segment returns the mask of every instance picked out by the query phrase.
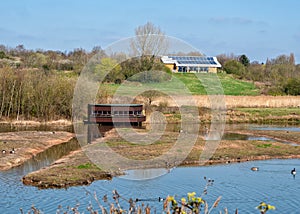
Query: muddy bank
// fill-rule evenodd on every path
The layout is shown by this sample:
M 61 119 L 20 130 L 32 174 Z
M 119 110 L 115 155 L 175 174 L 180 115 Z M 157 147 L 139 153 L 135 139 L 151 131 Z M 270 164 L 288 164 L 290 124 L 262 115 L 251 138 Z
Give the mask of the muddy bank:
M 103 179 L 110 180 L 114 176 L 122 175 L 125 174 L 119 171 L 108 172 L 101 169 L 91 162 L 84 152 L 82 150 L 78 150 L 70 153 L 70 154 L 58 160 L 52 164 L 50 166 L 28 174 L 29 175 L 24 176 L 22 180 L 25 185 L 30 185 L 35 186 L 39 188 L 66 188 L 71 186 L 86 185 L 90 184 L 94 181 Z
M 59 125 L 68 126 L 72 125 L 72 121 L 70 120 L 63 119 L 50 121 L 46 121 L 30 120 L 17 120 L 5 119 L 7 120 L 2 120 L 1 119 L 0 124 L 4 124 L 14 126 L 31 126 L 48 125 Z
M 226 133 L 240 134 L 250 136 L 262 137 L 269 138 L 269 140 L 222 140 L 219 145 L 217 149 L 213 155 L 208 161 L 204 162 L 200 160 L 193 160 L 193 157 L 201 155 L 197 149 L 192 150 L 191 155 L 181 164 L 186 165 L 193 164 L 202 165 L 225 164 L 232 163 L 236 163 L 248 161 L 262 160 L 275 159 L 289 159 L 300 158 L 300 132 L 283 131 L 249 130 L 237 130 L 233 131 L 227 131 Z
M 206 161 L 199 159 L 206 143 L 211 143 L 205 141 L 203 136 L 200 135 L 188 156 L 181 162 L 181 166 L 209 165 L 218 164 L 225 164 L 248 161 L 258 160 L 275 159 L 300 158 L 300 146 L 295 146 L 274 141 L 248 140 L 221 140 L 214 154 Z M 123 174 L 121 170 L 131 169 L 130 167 L 120 164 L 120 169 L 107 171 L 99 168 L 89 160 L 85 152 L 81 151 L 72 152 L 71 154 L 57 161 L 49 167 L 44 168 L 38 171 L 28 174 L 23 178 L 23 182 L 28 185 L 33 185 L 42 188 L 65 188 L 69 186 L 80 185 L 86 185 L 96 180 L 103 179 L 112 179 L 112 177 Z M 143 145 L 133 144 L 125 141 L 119 137 L 117 132 L 113 129 L 106 134 L 105 141 L 113 151 L 129 159 L 142 160 L 150 160 L 164 154 L 173 147 L 179 132 L 168 132 L 162 136 L 161 141 L 151 144 Z M 300 132 L 295 132 L 291 133 L 280 131 L 236 130 L 230 132 L 250 135 L 265 136 L 284 141 L 289 140 L 300 145 Z M 103 139 L 87 146 L 93 150 L 98 155 L 102 147 Z M 184 148 L 178 148 L 173 155 L 175 161 Z M 174 162 L 170 161 L 167 167 L 172 167 L 179 164 Z M 145 167 L 157 167 L 157 163 L 151 162 L 152 166 L 148 165 Z M 165 162 L 162 167 L 166 167 Z M 169 160 L 173 160 L 171 156 Z M 139 168 L 131 166 L 133 168 Z
M 268 155 L 254 156 L 248 156 L 244 157 L 230 158 L 226 156 L 222 157 L 213 158 L 208 160 L 209 161 L 198 161 L 200 160 L 194 161 L 185 161 L 179 166 L 206 166 L 213 165 L 224 164 L 239 163 L 251 161 L 269 160 L 276 159 L 298 159 L 300 158 L 300 154 L 296 155 L 292 155 L 278 156 L 271 155 L 273 156 Z
M 42 152 L 51 147 L 68 141 L 74 137 L 74 133 L 59 131 L 21 131 L 19 132 L 9 132 L 0 134 L 0 148 L 1 152 L 0 157 L 0 170 L 7 170 L 14 167 L 21 165 L 26 161 L 30 159 L 39 153 Z

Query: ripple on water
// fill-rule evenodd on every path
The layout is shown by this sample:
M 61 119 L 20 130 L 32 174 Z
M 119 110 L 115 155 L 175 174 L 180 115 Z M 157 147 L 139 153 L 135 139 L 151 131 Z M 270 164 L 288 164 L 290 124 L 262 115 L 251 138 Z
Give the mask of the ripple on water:
M 280 127 L 276 126 L 272 126 L 268 125 L 269 126 L 251 126 L 250 129 L 255 130 L 273 131 L 287 131 L 296 132 L 300 132 L 300 127 L 296 127 L 292 126 L 291 127 L 287 126 Z
M 276 210 L 271 213 L 300 213 L 298 206 L 300 203 L 299 195 L 300 184 L 298 174 L 295 179 L 291 176 L 290 171 L 292 168 L 300 166 L 300 160 L 294 159 L 291 160 L 273 160 L 248 162 L 225 165 L 202 167 L 194 167 L 176 168 L 172 172 L 154 179 L 139 181 L 135 181 L 119 178 L 115 178 L 111 181 L 97 181 L 86 187 L 72 187 L 66 190 L 39 190 L 34 187 L 22 185 L 21 178 L 28 169 L 22 169 L 18 168 L 5 172 L 0 172 L 0 213 L 11 214 L 20 213 L 19 208 L 22 207 L 24 211 L 28 211 L 32 204 L 43 210 L 44 213 L 56 213 L 58 205 L 62 205 L 65 209 L 68 206 L 75 206 L 78 201 L 80 202 L 80 211 L 84 212 L 90 201 L 97 207 L 92 195 L 86 195 L 86 189 L 92 193 L 96 192 L 100 200 L 103 195 L 107 194 L 111 202 L 111 193 L 113 189 L 117 189 L 120 194 L 126 198 L 155 199 L 159 197 L 165 197 L 169 194 L 174 195 L 180 200 L 181 197 L 185 197 L 188 192 L 196 191 L 199 196 L 205 185 L 204 175 L 208 178 L 214 179 L 214 184 L 208 188 L 208 195 L 204 196 L 211 206 L 220 194 L 222 197 L 217 210 L 221 210 L 226 206 L 231 214 L 238 206 L 240 213 L 259 213 L 254 209 L 262 200 L 276 206 Z M 156 208 L 158 214 L 161 211 L 163 204 L 156 201 L 146 201 L 145 204 L 149 204 L 152 208 Z M 259 167 L 259 171 L 254 172 L 250 170 L 252 166 Z M 127 202 L 121 201 L 124 207 L 128 207 Z
M 226 207 L 232 213 L 237 207 L 241 213 L 256 213 L 255 208 L 262 200 L 276 206 L 277 210 L 271 213 L 292 213 L 299 208 L 294 204 L 299 204 L 300 201 L 297 196 L 300 186 L 296 176 L 294 180 L 290 174 L 290 168 L 300 164 L 300 160 L 270 160 L 266 161 L 257 161 L 226 165 L 203 167 L 192 167 L 176 168 L 170 173 L 155 179 L 136 181 L 119 178 L 115 178 L 111 181 L 97 181 L 86 187 L 72 187 L 66 190 L 38 190 L 37 188 L 24 186 L 19 183 L 14 185 L 17 187 L 13 190 L 8 188 L 7 184 L 12 185 L 13 181 L 6 183 L 1 182 L 3 192 L 6 197 L 0 201 L 0 211 L 11 209 L 12 206 L 16 208 L 13 213 L 18 213 L 21 206 L 25 210 L 29 210 L 31 205 L 34 204 L 46 213 L 55 213 L 58 205 L 62 205 L 65 209 L 68 206 L 75 206 L 79 200 L 81 211 L 85 210 L 90 201 L 97 207 L 92 195 L 86 195 L 86 189 L 92 194 L 96 192 L 100 200 L 103 195 L 107 194 L 111 202 L 111 193 L 113 189 L 117 189 L 121 196 L 126 198 L 153 199 L 157 199 L 156 201 L 148 201 L 144 202 L 158 211 L 162 209 L 163 204 L 158 202 L 158 197 L 165 198 L 168 194 L 175 195 L 179 201 L 181 197 L 185 197 L 188 192 L 195 191 L 199 196 L 205 185 L 204 176 L 214 180 L 214 184 L 208 188 L 208 195 L 203 197 L 212 205 L 218 196 L 222 196 L 218 209 L 220 210 Z M 254 172 L 249 169 L 254 165 L 259 167 L 259 171 Z M 122 201 L 123 206 L 127 208 L 127 202 Z

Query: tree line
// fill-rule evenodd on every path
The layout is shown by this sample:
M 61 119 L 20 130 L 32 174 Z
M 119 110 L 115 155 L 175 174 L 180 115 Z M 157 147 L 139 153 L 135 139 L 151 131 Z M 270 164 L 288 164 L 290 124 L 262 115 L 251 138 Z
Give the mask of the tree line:
M 36 50 L 30 50 L 21 45 L 11 48 L 0 44 L 0 119 L 10 118 L 21 119 L 28 119 L 51 120 L 62 118 L 70 119 L 72 114 L 72 100 L 74 89 L 77 79 L 84 67 L 88 64 L 96 80 L 100 80 L 111 84 L 120 84 L 125 80 L 141 82 L 158 82 L 167 80 L 170 76 L 171 71 L 160 61 L 159 55 L 164 52 L 168 45 L 161 29 L 151 23 L 146 24 L 135 29 L 136 39 L 131 42 L 131 47 L 135 55 L 139 55 L 141 57 L 130 58 L 122 53 L 116 53 L 108 56 L 100 46 L 96 46 L 90 51 L 80 48 L 67 52 L 40 49 Z M 224 72 L 237 78 L 254 82 L 257 86 L 261 88 L 261 93 L 271 95 L 300 95 L 300 65 L 296 65 L 294 54 L 288 55 L 281 55 L 273 59 L 269 59 L 264 63 L 260 63 L 255 61 L 251 62 L 245 54 L 239 56 L 223 54 L 216 56 L 223 67 L 218 72 Z M 103 101 L 105 97 L 109 97 L 109 89 L 102 83 L 101 95 L 99 93 L 99 101 Z M 160 75 L 154 75 L 151 71 L 158 70 L 166 72 L 166 76 Z M 197 52 L 195 53 L 186 53 L 189 55 L 202 55 Z M 87 63 L 92 61 L 93 59 L 95 63 Z M 154 38 L 153 35 L 160 35 Z M 97 58 L 92 57 L 97 54 Z M 103 77 L 103 73 L 108 74 Z
M 44 50 L 40 49 L 34 50 L 26 49 L 23 45 L 19 45 L 14 48 L 4 46 L 0 44 L 0 66 L 8 65 L 17 68 L 33 68 L 40 69 L 44 71 L 55 70 L 72 71 L 79 74 L 84 66 L 92 56 L 101 51 L 101 47 L 96 46 L 90 51 L 80 48 L 76 48 L 73 50 L 68 52 L 48 50 Z
M 26 120 L 37 119 L 46 121 L 64 118 L 70 119 L 71 117 L 73 91 L 77 78 L 59 75 L 52 72 L 46 73 L 40 70 L 32 70 L 18 69 L 6 66 L 0 68 L 0 119 L 28 119 Z
M 234 75 L 237 78 L 252 81 L 259 87 L 261 88 L 261 93 L 268 95 L 300 95 L 300 65 L 295 65 L 295 58 L 293 52 L 289 55 L 280 55 L 273 59 L 267 59 L 265 63 L 260 63 L 256 61 L 251 62 L 246 55 L 237 56 L 233 55 L 222 55 L 216 56 L 222 65 L 222 68 L 226 73 Z

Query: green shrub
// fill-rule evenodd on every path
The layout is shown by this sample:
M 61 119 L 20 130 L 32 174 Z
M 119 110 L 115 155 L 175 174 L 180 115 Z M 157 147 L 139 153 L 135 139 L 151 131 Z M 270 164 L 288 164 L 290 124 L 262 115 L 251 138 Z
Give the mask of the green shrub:
M 226 72 L 226 73 L 230 74 L 234 74 L 238 76 L 241 76 L 246 73 L 246 71 L 245 66 L 241 63 L 235 60 L 231 60 L 227 61 L 224 65 L 224 69 Z
M 284 92 L 289 95 L 300 95 L 300 79 L 290 78 L 287 82 L 284 87 Z

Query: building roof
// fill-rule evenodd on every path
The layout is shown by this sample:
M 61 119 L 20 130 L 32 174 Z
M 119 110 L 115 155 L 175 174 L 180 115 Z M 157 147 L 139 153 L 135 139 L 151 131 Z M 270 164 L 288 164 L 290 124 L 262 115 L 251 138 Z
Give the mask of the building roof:
M 200 56 L 162 56 L 161 59 L 164 64 L 176 64 L 176 66 L 190 66 L 209 67 L 221 67 L 221 65 L 218 61 L 216 57 Z
M 89 105 L 94 106 L 101 107 L 99 106 L 106 107 L 139 107 L 144 105 L 141 104 L 89 104 Z

